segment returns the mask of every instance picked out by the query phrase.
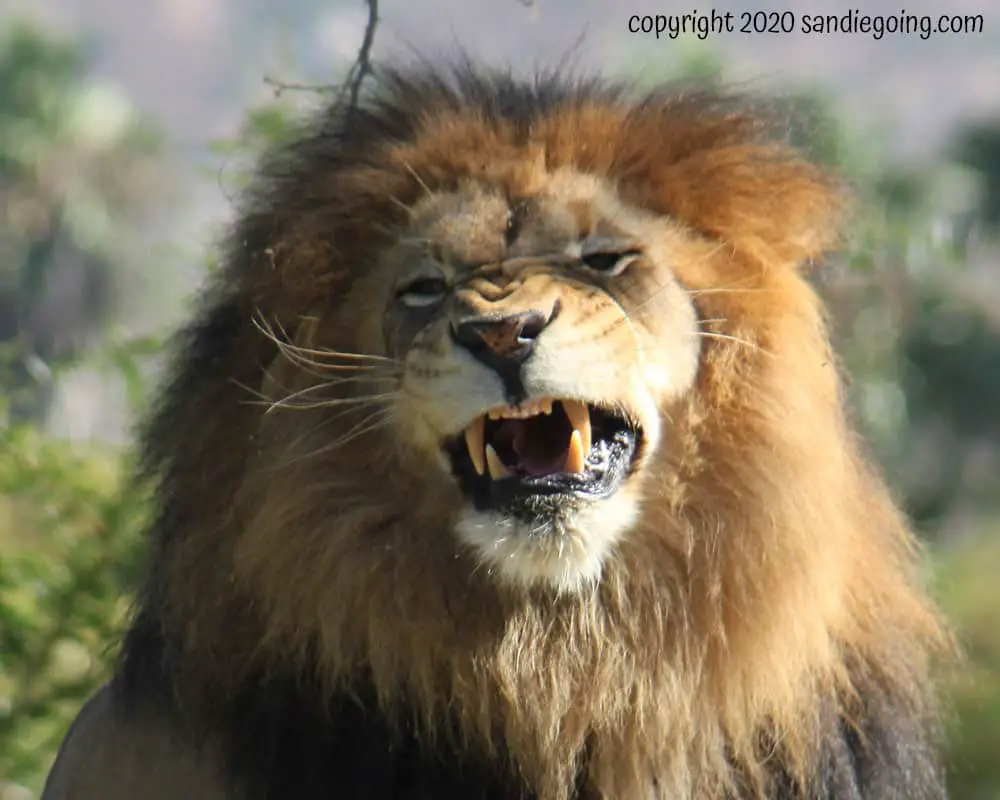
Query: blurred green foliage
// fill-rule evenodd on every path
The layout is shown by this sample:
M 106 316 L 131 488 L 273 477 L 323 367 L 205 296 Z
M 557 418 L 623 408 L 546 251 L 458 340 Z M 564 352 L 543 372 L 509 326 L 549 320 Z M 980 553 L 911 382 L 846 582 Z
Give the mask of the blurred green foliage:
M 164 191 L 164 168 L 158 159 L 160 140 L 154 128 L 135 114 L 125 97 L 111 87 L 87 78 L 87 54 L 79 42 L 51 36 L 31 26 L 15 23 L 0 32 L 0 343 L 4 358 L 0 387 L 10 397 L 6 413 L 13 422 L 44 423 L 50 406 L 53 367 L 73 359 L 100 337 L 102 326 L 125 288 L 136 286 L 131 233 L 154 193 Z
M 99 453 L 91 446 L 84 452 L 48 439 L 29 427 L 0 431 L 0 776 L 37 788 L 70 720 L 108 670 L 128 606 L 129 591 L 136 581 L 141 547 L 142 500 L 133 493 L 120 491 L 122 465 L 119 453 Z
M 860 426 L 902 500 L 932 544 L 939 594 L 968 653 L 968 665 L 949 687 L 955 710 L 949 731 L 951 783 L 956 800 L 1000 799 L 1000 582 L 1000 492 L 996 456 L 1000 438 L 1000 324 L 971 280 L 973 245 L 984 244 L 995 260 L 1000 216 L 995 213 L 1000 178 L 1000 127 L 979 121 L 957 135 L 948 159 L 918 167 L 896 164 L 865 135 L 844 128 L 832 99 L 814 87 L 793 87 L 787 95 L 796 111 L 791 137 L 852 181 L 861 205 L 842 257 L 815 275 L 830 308 L 839 349 L 852 380 L 851 397 Z M 128 457 L 114 449 L 56 441 L 38 430 L 40 396 L 28 385 L 28 401 L 18 396 L 32 353 L 41 372 L 81 360 L 122 374 L 135 407 L 145 405 L 147 360 L 159 350 L 155 340 L 73 349 L 71 357 L 41 351 L 21 323 L 49 284 L 46 270 L 87 265 L 54 249 L 32 256 L 39 243 L 64 236 L 55 219 L 71 220 L 69 242 L 95 258 L 98 271 L 115 270 L 112 242 L 129 222 L 125 214 L 113 226 L 110 209 L 132 196 L 96 167 L 105 160 L 151 157 L 154 134 L 129 122 L 87 158 L 80 156 L 80 74 L 85 61 L 78 47 L 21 27 L 0 38 L 0 275 L 0 345 L 12 343 L 13 372 L 0 376 L 0 404 L 22 409 L 0 433 L 0 799 L 5 779 L 38 790 L 63 733 L 84 700 L 108 674 L 143 553 L 144 499 L 128 481 Z M 224 166 L 224 191 L 244 186 L 252 159 L 268 143 L 288 136 L 302 93 L 277 92 L 274 101 L 250 109 L 238 140 L 214 146 Z M 701 79 L 726 78 L 724 64 L 696 45 L 673 72 Z M 971 533 L 954 542 L 955 519 L 972 517 Z M 15 212 L 21 206 L 40 209 L 36 230 Z M 45 182 L 52 169 L 70 182 Z M 86 319 L 98 320 L 104 312 L 96 306 Z
M 952 707 L 949 723 L 949 782 L 954 800 L 997 800 L 1000 796 L 1000 638 L 997 612 L 1000 607 L 1000 520 L 995 519 L 980 528 L 976 534 L 949 551 L 938 553 L 936 580 L 938 595 L 955 628 L 965 653 L 965 660 L 952 681 L 947 698 Z

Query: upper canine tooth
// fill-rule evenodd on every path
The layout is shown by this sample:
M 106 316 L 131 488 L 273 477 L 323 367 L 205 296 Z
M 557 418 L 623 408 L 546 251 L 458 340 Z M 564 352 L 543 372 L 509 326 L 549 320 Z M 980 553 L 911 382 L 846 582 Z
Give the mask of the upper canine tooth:
M 564 467 L 564 471 L 568 473 L 579 473 L 584 471 L 585 465 L 585 453 L 583 449 L 580 431 L 575 428 L 571 435 L 565 463 Z
M 579 431 L 584 458 L 589 453 L 592 445 L 592 430 L 589 409 L 585 403 L 575 400 L 563 400 L 563 408 L 572 427 L 575 431 Z
M 513 474 L 503 463 L 498 455 L 492 445 L 487 443 L 485 446 L 485 456 L 490 476 L 493 480 L 497 480 L 509 477 Z
M 483 475 L 485 470 L 484 447 L 484 438 L 485 418 L 480 416 L 466 427 L 465 432 L 465 440 L 469 454 L 475 469 L 478 475 Z

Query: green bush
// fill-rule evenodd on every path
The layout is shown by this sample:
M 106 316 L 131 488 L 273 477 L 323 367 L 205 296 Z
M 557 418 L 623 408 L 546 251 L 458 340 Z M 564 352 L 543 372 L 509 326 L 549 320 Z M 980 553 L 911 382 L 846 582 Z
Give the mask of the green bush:
M 127 615 L 129 591 L 136 581 L 142 538 L 143 502 L 135 493 L 122 490 L 122 457 L 90 447 L 85 451 L 46 438 L 29 428 L 0 430 L 0 777 L 38 789 L 65 730 L 87 696 L 106 678 Z
M 998 617 L 1000 604 L 1000 520 L 979 535 L 958 546 L 952 551 L 939 557 L 938 584 L 941 601 L 953 621 L 965 653 L 966 661 L 956 676 L 950 699 L 954 710 L 949 733 L 951 750 L 949 782 L 956 800 L 995 800 L 1000 797 L 1000 623 Z

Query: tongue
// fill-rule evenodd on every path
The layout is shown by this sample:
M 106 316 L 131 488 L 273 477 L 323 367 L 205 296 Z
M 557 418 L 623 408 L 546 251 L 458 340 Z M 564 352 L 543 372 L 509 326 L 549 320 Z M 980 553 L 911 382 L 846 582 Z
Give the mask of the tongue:
M 566 453 L 551 453 L 537 447 L 532 448 L 527 440 L 526 427 L 522 425 L 515 435 L 513 442 L 513 448 L 518 457 L 517 468 L 533 477 L 537 477 L 562 472 L 566 459 Z
M 561 472 L 566 463 L 566 446 L 562 448 L 547 446 L 542 437 L 532 434 L 532 427 L 522 420 L 503 420 L 495 437 L 498 452 L 512 454 L 514 459 L 504 458 L 506 465 L 523 474 L 533 477 L 538 477 Z

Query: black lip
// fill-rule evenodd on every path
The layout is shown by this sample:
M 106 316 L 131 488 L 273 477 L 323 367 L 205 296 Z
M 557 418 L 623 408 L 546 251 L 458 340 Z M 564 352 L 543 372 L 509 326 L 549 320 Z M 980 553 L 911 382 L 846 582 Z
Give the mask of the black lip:
M 451 440 L 444 447 L 463 491 L 472 501 L 476 510 L 516 510 L 535 507 L 541 500 L 546 507 L 566 501 L 594 501 L 613 495 L 632 471 L 641 447 L 642 433 L 638 426 L 620 416 L 591 406 L 593 442 L 585 473 L 555 473 L 538 477 L 514 476 L 496 481 L 486 474 L 481 476 L 476 473 L 462 435 Z

